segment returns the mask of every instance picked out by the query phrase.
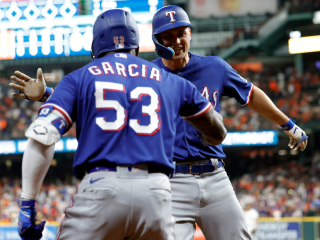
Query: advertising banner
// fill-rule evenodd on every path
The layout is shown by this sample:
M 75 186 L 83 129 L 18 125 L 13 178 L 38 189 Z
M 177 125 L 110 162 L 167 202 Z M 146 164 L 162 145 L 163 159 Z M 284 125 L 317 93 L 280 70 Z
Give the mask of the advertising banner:
M 257 239 L 260 240 L 302 240 L 301 222 L 259 222 L 258 224 L 257 235 Z

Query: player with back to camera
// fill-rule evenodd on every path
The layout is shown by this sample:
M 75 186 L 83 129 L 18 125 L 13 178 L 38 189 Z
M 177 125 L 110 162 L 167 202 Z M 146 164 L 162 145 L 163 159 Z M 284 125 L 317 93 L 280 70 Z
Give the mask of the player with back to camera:
M 170 179 L 172 190 L 172 213 L 176 220 L 175 228 L 176 240 L 192 240 L 197 222 L 207 240 L 228 240 L 251 239 L 245 224 L 243 212 L 234 192 L 230 181 L 224 169 L 222 159 L 226 158 L 221 144 L 216 146 L 208 146 L 202 137 L 201 133 L 194 128 L 188 123 L 179 119 L 174 150 L 174 160 L 176 164 L 175 175 Z M 216 111 L 220 113 L 220 96 L 234 97 L 241 105 L 248 107 L 282 127 L 290 139 L 289 145 L 291 149 L 303 151 L 307 144 L 307 136 L 297 125 L 277 108 L 264 92 L 236 73 L 229 64 L 219 57 L 215 56 L 202 56 L 190 53 L 191 29 L 191 24 L 186 12 L 178 6 L 166 6 L 155 13 L 152 23 L 153 39 L 159 58 L 153 61 L 154 64 L 168 72 L 176 74 L 186 79 L 196 86 L 197 90 L 211 102 Z
M 172 190 L 172 213 L 176 220 L 175 228 L 176 240 L 188 240 L 193 238 L 196 222 L 199 226 L 207 239 L 223 240 L 244 239 L 251 239 L 245 224 L 243 213 L 224 168 L 222 159 L 226 157 L 221 145 L 209 146 L 205 143 L 203 136 L 190 125 L 180 118 L 177 123 L 177 133 L 174 148 L 174 160 L 176 164 L 175 175 L 170 179 Z M 179 75 L 192 83 L 212 104 L 216 111 L 220 112 L 220 96 L 227 96 L 235 98 L 242 106 L 247 106 L 258 113 L 283 127 L 290 140 L 289 148 L 303 151 L 307 144 L 307 135 L 276 107 L 263 91 L 237 74 L 235 70 L 226 62 L 219 57 L 211 56 L 206 57 L 190 53 L 191 24 L 186 13 L 182 8 L 175 6 L 166 6 L 158 11 L 153 18 L 153 39 L 159 58 L 153 62 L 165 71 Z M 25 97 L 25 94 L 32 100 L 44 100 L 50 93 L 51 89 L 45 86 L 44 80 L 35 82 L 33 81 L 23 82 L 24 86 L 18 86 L 13 83 L 9 85 L 24 92 L 19 94 L 14 94 L 15 97 Z M 30 77 L 22 76 L 26 81 Z
M 45 222 L 39 222 L 36 218 L 35 200 L 54 154 L 54 145 L 76 121 L 78 145 L 73 164 L 73 170 L 76 177 L 82 179 L 70 205 L 65 211 L 65 217 L 61 222 L 56 239 L 78 240 L 131 239 L 174 239 L 169 176 L 174 173 L 173 150 L 178 114 L 202 132 L 206 142 L 210 144 L 220 144 L 226 135 L 226 130 L 223 125 L 221 115 L 213 110 L 212 106 L 196 89 L 192 84 L 179 77 L 161 70 L 155 65 L 137 57 L 139 49 L 139 35 L 136 23 L 132 16 L 124 10 L 116 9 L 104 12 L 98 17 L 93 28 L 92 52 L 94 60 L 85 66 L 65 76 L 58 84 L 54 93 L 40 109 L 38 117 L 30 126 L 26 133 L 28 140 L 22 163 L 22 189 L 18 229 L 21 238 L 27 240 L 36 240 L 41 238 Z M 37 82 L 43 81 L 41 69 L 38 69 Z M 12 75 L 13 80 L 25 86 L 25 82 Z M 26 79 L 26 75 L 16 72 L 17 76 Z M 27 80 L 35 82 L 34 78 Z

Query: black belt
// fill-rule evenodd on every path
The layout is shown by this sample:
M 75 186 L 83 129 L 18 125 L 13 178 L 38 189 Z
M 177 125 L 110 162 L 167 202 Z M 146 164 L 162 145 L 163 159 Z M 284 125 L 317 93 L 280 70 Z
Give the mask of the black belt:
M 218 163 L 216 166 L 213 166 L 211 160 L 205 161 L 206 162 L 202 161 L 196 162 L 198 161 L 186 163 L 184 164 L 180 162 L 181 163 L 176 163 L 175 173 L 190 173 L 188 174 L 198 175 L 203 173 L 212 172 L 219 168 L 224 166 L 223 160 L 219 158 Z
M 117 170 L 117 166 L 121 166 L 105 161 L 98 161 L 100 162 L 87 163 L 86 170 L 87 174 L 99 171 L 112 171 L 116 172 Z M 169 168 L 163 166 L 148 164 L 148 172 L 151 173 L 162 173 L 168 176 L 170 175 L 171 171 Z M 128 167 L 129 169 L 138 167 L 138 165 L 129 165 L 131 166 L 126 165 L 122 167 Z

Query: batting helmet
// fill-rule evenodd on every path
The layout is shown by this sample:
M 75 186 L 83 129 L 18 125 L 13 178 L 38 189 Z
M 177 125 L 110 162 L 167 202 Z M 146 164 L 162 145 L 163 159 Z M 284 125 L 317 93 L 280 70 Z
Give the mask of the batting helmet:
M 139 47 L 139 33 L 137 25 L 134 19 L 131 14 L 121 9 L 112 9 L 105 12 L 98 16 L 94 24 L 93 29 L 93 39 L 92 43 L 91 52 L 93 58 L 97 58 L 103 53 L 123 49 L 135 49 Z
M 181 8 L 177 6 L 165 6 L 157 11 L 154 16 L 152 22 L 152 38 L 154 43 L 156 47 L 156 51 L 159 57 L 169 60 L 173 57 L 175 53 L 173 49 L 169 47 L 166 47 L 159 43 L 159 42 L 156 35 L 167 30 L 178 27 L 185 26 L 191 26 L 187 13 Z

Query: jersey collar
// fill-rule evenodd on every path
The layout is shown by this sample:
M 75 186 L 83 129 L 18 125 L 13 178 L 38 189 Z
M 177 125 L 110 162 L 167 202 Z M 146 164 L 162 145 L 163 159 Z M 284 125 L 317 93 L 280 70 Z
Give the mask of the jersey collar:
M 190 68 L 190 65 L 191 67 L 194 63 L 193 64 L 194 60 L 194 58 L 193 56 L 192 58 L 193 54 L 189 52 L 189 54 L 188 52 L 190 60 L 189 61 L 182 69 L 178 70 L 175 71 L 171 69 L 166 67 L 163 63 L 162 59 L 160 58 L 161 65 L 163 69 L 164 69 L 168 72 L 170 72 L 176 74 L 179 72 L 183 72 Z

